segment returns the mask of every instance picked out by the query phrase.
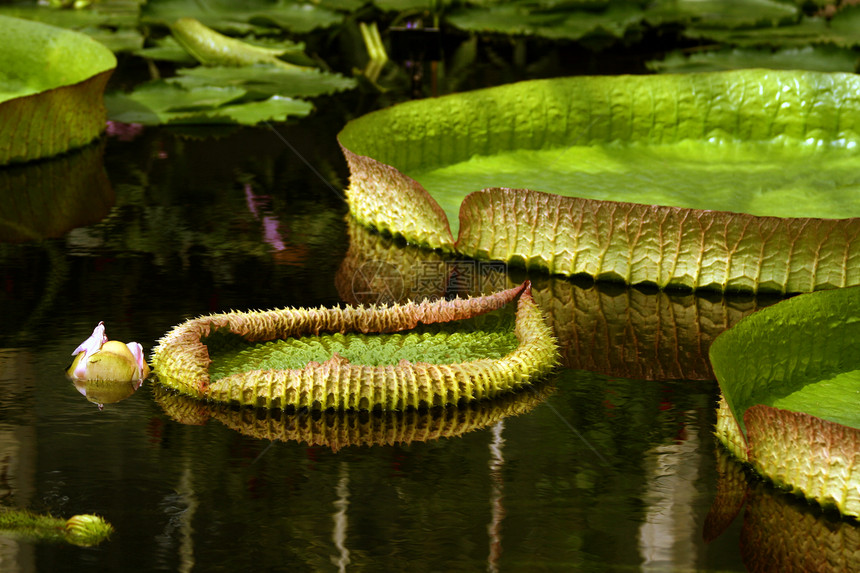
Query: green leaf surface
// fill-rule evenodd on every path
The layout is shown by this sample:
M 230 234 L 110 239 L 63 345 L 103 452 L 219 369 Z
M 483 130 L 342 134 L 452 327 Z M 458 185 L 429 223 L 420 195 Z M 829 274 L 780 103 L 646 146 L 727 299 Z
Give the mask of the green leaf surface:
M 242 34 L 268 27 L 276 27 L 296 33 L 307 33 L 315 29 L 328 27 L 342 21 L 343 15 L 310 2 L 299 2 L 287 0 L 253 0 L 248 2 L 235 0 L 151 0 L 145 6 L 142 15 L 143 21 L 168 25 L 183 17 L 194 18 L 201 21 L 205 25 L 224 33 L 238 33 Z
M 272 408 L 351 409 L 375 409 L 398 410 L 492 398 L 533 383 L 553 368 L 558 357 L 555 341 L 531 295 L 528 283 L 483 297 L 445 299 L 389 305 L 304 309 L 286 308 L 245 313 L 230 312 L 187 321 L 162 338 L 152 357 L 160 382 L 188 395 L 223 402 Z M 511 337 L 499 336 L 500 324 L 491 325 L 483 336 L 470 322 L 485 314 L 504 308 L 519 296 Z M 251 356 L 230 352 L 231 340 L 237 336 L 252 344 L 281 341 L 252 350 Z M 213 380 L 211 352 L 217 353 L 228 350 L 219 378 Z M 337 352 L 338 348 L 360 360 L 356 364 Z M 321 363 L 313 358 L 332 355 Z M 364 335 L 342 337 L 325 334 Z M 435 357 L 437 362 L 429 363 L 424 359 Z
M 25 20 L 0 16 L 0 99 L 0 165 L 46 157 L 87 145 L 104 130 L 105 115 L 102 96 L 107 80 L 116 65 L 116 58 L 107 48 L 83 34 Z
M 792 70 L 806 70 L 824 72 L 839 72 L 854 73 L 860 54 L 852 50 L 829 45 L 820 45 L 795 48 L 772 49 L 768 48 L 741 48 L 694 52 L 678 51 L 671 52 L 662 60 L 653 60 L 646 63 L 648 68 L 659 73 L 678 73 L 709 72 L 738 69 L 757 68 Z
M 752 406 L 762 404 L 809 414 L 834 422 L 860 428 L 857 392 L 860 388 L 860 288 L 854 287 L 801 295 L 760 311 L 746 318 L 717 338 L 710 349 L 710 358 L 724 396 L 741 430 L 745 432 L 744 413 Z
M 236 86 L 260 96 L 280 95 L 294 97 L 314 97 L 354 88 L 356 84 L 354 79 L 312 68 L 282 67 L 271 65 L 259 64 L 254 66 L 232 67 L 203 67 L 185 68 L 178 70 L 178 77 L 169 80 L 187 89 L 194 89 L 204 86 Z
M 137 0 L 101 0 L 81 9 L 59 9 L 40 4 L 21 2 L 10 4 L 0 4 L 0 15 L 30 20 L 84 33 L 103 44 L 115 52 L 133 51 L 142 47 L 143 37 L 137 28 L 141 2 Z
M 832 378 L 806 385 L 796 392 L 774 400 L 773 406 L 788 410 L 807 413 L 823 419 L 856 428 L 860 427 L 860 369 L 848 372 L 840 373 Z
M 749 29 L 764 28 L 794 23 L 801 17 L 797 5 L 776 0 L 659 0 L 648 7 L 646 18 L 652 25 L 672 23 L 687 25 L 697 25 L 711 29 Z
M 852 74 L 747 70 L 735 72 L 663 76 L 584 77 L 527 82 L 395 106 L 350 122 L 339 136 L 353 174 L 348 194 L 352 213 L 361 222 L 434 248 L 455 248 L 469 256 L 505 260 L 562 274 L 693 288 L 793 292 L 860 284 L 860 149 L 859 79 Z M 460 233 L 456 244 L 447 229 L 459 220 Z
M 745 47 L 759 46 L 786 47 L 803 47 L 812 44 L 831 44 L 842 47 L 855 47 L 860 45 L 860 6 L 849 6 L 842 9 L 830 20 L 820 17 L 805 17 L 793 24 L 769 27 L 732 29 L 710 27 L 704 23 L 693 24 L 683 30 L 683 35 L 691 39 L 709 40 L 729 45 Z
M 235 335 L 232 342 L 212 343 L 220 335 L 217 331 L 205 340 L 213 362 L 210 368 L 211 381 L 252 369 L 268 370 L 297 369 L 304 368 L 311 361 L 322 363 L 330 359 L 336 353 L 353 363 L 374 366 L 396 365 L 402 360 L 435 364 L 451 364 L 485 358 L 498 359 L 515 350 L 517 345 L 512 314 L 496 315 L 497 311 L 492 315 L 459 323 L 456 328 L 425 327 L 401 333 L 383 334 L 338 333 L 311 337 L 292 338 L 251 345 Z
M 313 107 L 309 102 L 276 95 L 261 101 L 238 101 L 247 93 L 242 89 L 234 86 L 216 87 L 209 85 L 186 89 L 175 83 L 159 80 L 141 85 L 129 94 L 113 93 L 105 97 L 109 118 L 114 121 L 148 125 L 171 124 L 214 124 L 237 123 L 245 125 L 252 125 L 265 121 L 283 121 L 290 117 L 301 117 L 309 114 Z
M 455 232 L 463 191 L 487 188 L 504 181 L 506 187 L 539 190 L 564 196 L 748 213 L 761 216 L 839 218 L 849 215 L 860 216 L 860 158 L 854 149 L 786 143 L 779 146 L 769 142 L 717 142 L 685 140 L 674 144 L 659 145 L 621 144 L 574 146 L 563 149 L 509 151 L 489 156 L 476 156 L 466 161 L 426 171 L 417 170 L 409 174 L 433 193 L 448 216 Z
M 613 3 L 604 12 L 596 12 L 572 10 L 553 12 L 535 12 L 530 2 L 506 2 L 484 8 L 463 6 L 446 13 L 446 20 L 460 29 L 475 32 L 494 32 L 513 35 L 534 35 L 554 39 L 580 40 L 587 37 L 605 38 L 609 44 L 624 36 L 628 29 L 639 24 L 642 20 L 645 12 L 637 6 L 629 3 Z

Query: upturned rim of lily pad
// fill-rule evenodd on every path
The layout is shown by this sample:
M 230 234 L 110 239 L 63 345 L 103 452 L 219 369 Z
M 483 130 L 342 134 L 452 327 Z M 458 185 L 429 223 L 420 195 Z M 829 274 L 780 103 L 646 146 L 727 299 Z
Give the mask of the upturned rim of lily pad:
M 558 350 L 552 333 L 531 295 L 530 284 L 526 282 L 516 287 L 484 296 L 384 305 L 279 309 L 263 311 L 221 313 L 196 318 L 179 325 L 161 338 L 152 355 L 152 362 L 159 383 L 186 395 L 228 404 L 283 409 L 289 407 L 313 409 L 400 410 L 490 399 L 532 383 L 551 371 L 558 363 Z M 464 320 L 502 308 L 518 298 L 514 329 L 519 344 L 513 351 L 499 359 L 484 358 L 448 364 L 401 360 L 397 365 L 373 366 L 352 363 L 337 353 L 322 363 L 310 361 L 304 368 L 286 369 L 248 370 L 211 381 L 209 369 L 212 360 L 202 339 L 214 332 L 227 331 L 239 335 L 249 342 L 260 342 L 325 333 L 393 333 L 412 329 L 419 325 Z
M 847 397 L 848 410 L 840 409 L 838 401 L 846 399 L 846 389 L 833 383 L 860 370 L 860 286 L 800 295 L 759 311 L 717 337 L 708 352 L 722 393 L 717 412 L 716 435 L 729 452 L 780 487 L 799 494 L 826 507 L 834 507 L 844 515 L 860 518 L 860 424 L 851 413 L 851 397 Z M 820 395 L 810 398 L 809 389 L 820 391 Z
M 860 114 L 843 112 L 857 107 L 851 95 L 860 89 L 860 79 L 851 74 L 761 70 L 743 70 L 711 73 L 643 76 L 588 76 L 529 81 L 395 105 L 350 121 L 337 136 L 351 173 L 347 196 L 352 215 L 361 223 L 419 245 L 567 276 L 584 276 L 631 285 L 730 292 L 804 292 L 860 284 L 860 222 L 860 217 L 832 218 L 766 216 L 704 207 L 699 208 L 564 196 L 508 184 L 503 174 L 487 178 L 495 183 L 481 188 L 464 188 L 456 241 L 441 203 L 411 174 L 524 150 L 537 152 L 579 146 L 633 144 L 658 147 L 688 141 L 753 143 L 793 149 L 808 144 L 852 148 L 860 136 Z M 799 108 L 781 111 L 791 96 Z M 771 97 L 751 98 L 760 91 Z
M 30 161 L 52 156 L 87 145 L 105 130 L 106 112 L 103 100 L 105 86 L 116 65 L 116 58 L 108 48 L 84 34 L 28 20 L 0 16 L 0 44 L 4 45 L 0 59 L 0 79 L 4 89 L 0 99 L 0 165 Z

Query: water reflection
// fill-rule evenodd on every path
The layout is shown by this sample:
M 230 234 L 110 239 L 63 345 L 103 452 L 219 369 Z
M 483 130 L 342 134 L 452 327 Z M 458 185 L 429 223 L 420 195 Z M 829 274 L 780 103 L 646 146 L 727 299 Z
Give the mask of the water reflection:
M 723 447 L 717 447 L 718 494 L 706 519 L 703 535 L 708 542 L 717 539 L 743 509 L 744 516 L 740 542 L 741 557 L 749 572 L 806 572 L 810 571 L 829 572 L 860 571 L 860 523 L 823 510 L 801 498 L 779 490 L 754 475 L 747 474 L 743 465 L 729 455 Z
M 494 425 L 506 418 L 526 413 L 545 400 L 554 390 L 554 386 L 545 383 L 489 401 L 472 402 L 461 407 L 435 407 L 420 410 L 384 411 L 287 411 L 232 407 L 223 404 L 204 402 L 176 394 L 160 385 L 152 385 L 155 400 L 169 417 L 182 424 L 203 425 L 211 418 L 242 434 L 259 439 L 305 443 L 310 446 L 325 446 L 335 452 L 347 446 L 402 445 L 454 437 Z
M 23 509 L 30 507 L 35 493 L 34 480 L 37 461 L 37 436 L 34 424 L 36 416 L 34 409 L 35 379 L 35 367 L 36 357 L 30 350 L 18 348 L 0 348 L 0 507 Z M 0 540 L 0 570 L 15 573 L 19 571 L 32 571 L 34 567 L 33 544 L 20 539 L 3 536 Z
M 90 402 L 96 405 L 101 411 L 105 404 L 113 404 L 126 399 L 133 395 L 143 383 L 143 379 L 122 381 L 82 380 L 76 379 L 72 379 L 75 388 Z
M 685 412 L 685 421 L 674 441 L 655 446 L 645 453 L 646 489 L 642 498 L 647 507 L 645 516 L 639 532 L 639 546 L 642 557 L 642 567 L 643 571 L 668 570 L 695 570 L 697 551 L 695 540 L 697 516 L 694 511 L 695 499 L 699 494 L 697 485 L 704 446 L 694 423 L 695 411 Z
M 115 197 L 102 161 L 105 145 L 103 140 L 76 151 L 54 158 L 0 169 L 0 196 L 4 197 L 0 205 L 0 242 L 15 243 L 60 237 L 72 229 L 97 222 L 107 216 L 115 201 Z
M 649 291 L 609 284 L 597 284 L 535 274 L 531 276 L 533 297 L 544 312 L 558 339 L 564 366 L 619 377 L 648 380 L 713 380 L 707 350 L 716 336 L 756 310 L 776 302 L 777 298 Z M 516 272 L 510 273 L 499 263 L 458 259 L 444 253 L 418 248 L 367 229 L 348 218 L 349 249 L 337 273 L 336 284 L 342 298 L 351 303 L 387 303 L 427 297 L 482 294 L 519 284 L 525 277 Z

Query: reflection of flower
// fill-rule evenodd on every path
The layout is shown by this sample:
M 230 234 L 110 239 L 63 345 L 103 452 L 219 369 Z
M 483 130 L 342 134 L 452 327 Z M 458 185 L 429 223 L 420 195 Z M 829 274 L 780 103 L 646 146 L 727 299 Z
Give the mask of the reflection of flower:
M 141 381 L 148 377 L 150 370 L 145 361 L 142 346 L 136 342 L 131 342 L 127 344 L 113 340 L 108 340 L 103 322 L 99 322 L 88 339 L 81 343 L 72 353 L 75 358 L 67 373 L 75 380 L 128 381 L 137 380 Z
M 245 196 L 248 209 L 256 219 L 261 220 L 264 232 L 263 239 L 274 251 L 274 258 L 278 263 L 302 265 L 307 255 L 305 247 L 298 245 L 287 246 L 280 231 L 280 221 L 271 211 L 269 205 L 270 197 L 266 195 L 256 195 L 250 183 L 246 183 L 244 187 Z

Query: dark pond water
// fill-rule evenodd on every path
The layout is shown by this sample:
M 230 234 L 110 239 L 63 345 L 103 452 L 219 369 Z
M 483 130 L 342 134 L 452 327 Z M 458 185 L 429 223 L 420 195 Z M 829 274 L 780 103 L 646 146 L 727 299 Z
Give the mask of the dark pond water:
M 453 263 L 366 232 L 348 223 L 341 193 L 348 177 L 334 137 L 339 123 L 321 118 L 275 129 L 246 129 L 211 137 L 155 130 L 109 137 L 105 143 L 59 161 L 0 172 L 0 440 L 0 499 L 3 505 L 68 517 L 77 513 L 100 513 L 117 529 L 109 541 L 91 549 L 0 536 L 0 571 L 325 571 L 702 570 L 789 569 L 800 544 L 827 536 L 828 547 L 843 547 L 857 537 L 854 528 L 750 479 L 719 455 L 712 436 L 717 388 L 708 368 L 707 347 L 719 332 L 769 301 L 644 292 L 533 276 L 536 298 L 549 315 L 564 350 L 564 367 L 545 384 L 491 404 L 399 414 L 271 414 L 211 407 L 165 394 L 151 378 L 129 398 L 97 408 L 64 377 L 71 351 L 103 320 L 112 339 L 141 341 L 147 352 L 174 324 L 201 314 L 231 309 L 326 305 L 416 294 L 444 294 Z M 458 277 L 481 277 L 479 263 L 460 260 Z M 513 284 L 523 277 L 493 274 L 494 283 Z M 282 141 L 290 142 L 312 168 Z

